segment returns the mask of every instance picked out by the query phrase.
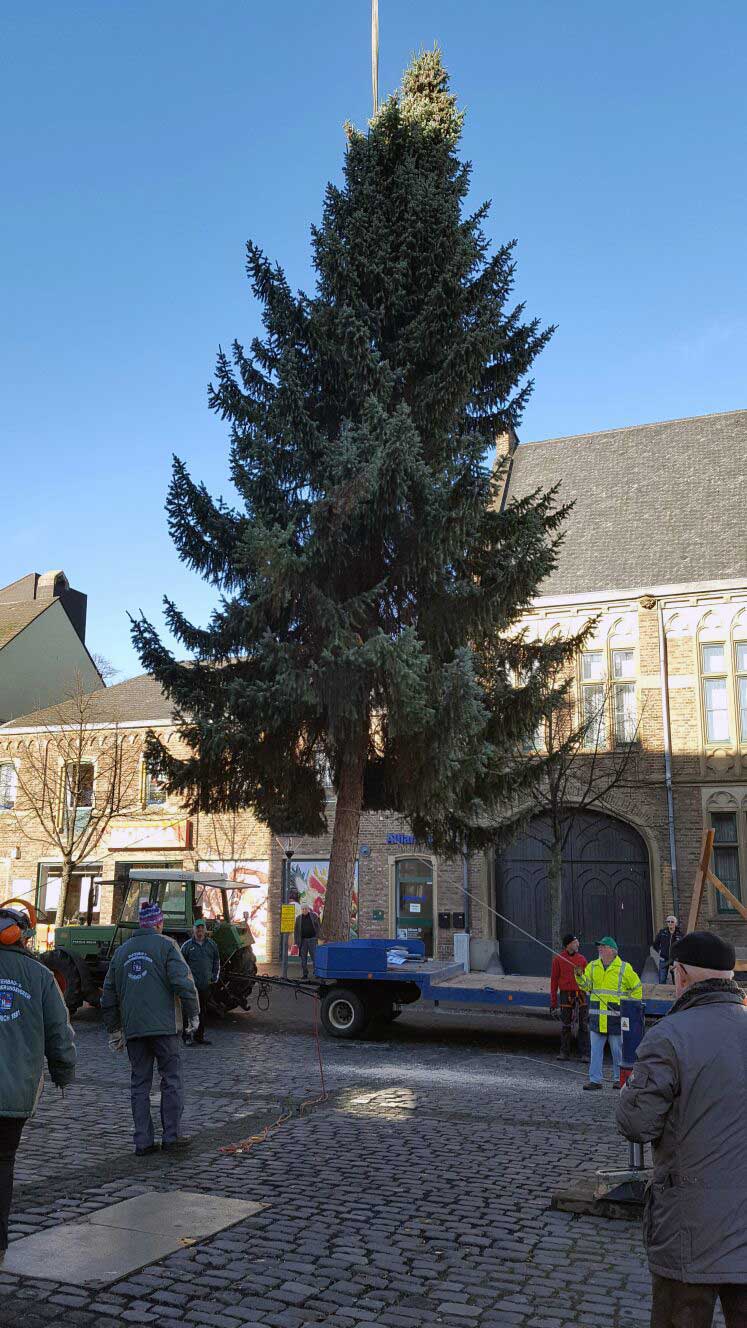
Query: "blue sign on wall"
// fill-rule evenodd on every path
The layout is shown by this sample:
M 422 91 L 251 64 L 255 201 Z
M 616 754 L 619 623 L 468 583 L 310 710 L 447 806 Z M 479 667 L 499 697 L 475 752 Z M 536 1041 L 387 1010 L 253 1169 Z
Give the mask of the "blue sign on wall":
M 414 845 L 416 842 L 415 836 L 410 834 L 394 833 L 387 834 L 387 844 L 408 845 Z

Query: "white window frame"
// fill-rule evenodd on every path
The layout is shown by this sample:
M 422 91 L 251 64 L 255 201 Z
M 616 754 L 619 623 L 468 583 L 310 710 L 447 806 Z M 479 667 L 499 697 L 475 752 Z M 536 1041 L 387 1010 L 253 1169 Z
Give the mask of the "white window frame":
M 731 746 L 733 740 L 733 733 L 731 709 L 729 699 L 729 652 L 726 640 L 711 641 L 699 639 L 698 644 L 701 704 L 704 741 L 707 747 Z M 726 736 L 712 737 L 709 730 L 709 717 L 711 715 L 726 715 Z M 723 692 L 725 706 L 717 708 L 709 706 L 708 697 L 709 685 L 718 684 Z M 705 669 L 705 651 L 721 650 L 722 660 L 722 667 Z
M 0 814 L 14 811 L 17 802 L 18 790 L 18 770 L 16 762 L 11 759 L 2 759 L 0 762 L 0 778 L 3 772 L 6 768 L 13 772 L 12 785 L 12 802 L 5 804 L 0 802 Z

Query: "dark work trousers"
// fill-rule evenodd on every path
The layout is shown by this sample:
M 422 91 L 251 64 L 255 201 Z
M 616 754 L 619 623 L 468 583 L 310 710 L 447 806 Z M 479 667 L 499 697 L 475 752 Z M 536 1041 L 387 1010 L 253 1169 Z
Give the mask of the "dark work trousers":
M 315 971 L 316 965 L 317 937 L 302 937 L 299 944 L 299 953 L 302 970 L 302 975 L 304 978 L 308 976 L 308 960 L 310 956 Z
M 13 1188 L 15 1156 L 26 1121 L 24 1117 L 0 1117 L 0 1250 L 5 1251 L 8 1246 L 8 1224 Z
M 197 1031 L 193 1034 L 195 1043 L 204 1041 L 205 1035 L 205 1019 L 207 1008 L 207 1001 L 209 993 L 209 988 L 198 989 L 199 1007 L 199 1023 Z M 187 1018 L 183 1014 L 183 1039 L 186 1039 L 186 1034 Z
M 154 1068 L 156 1062 L 160 1075 L 162 1136 L 165 1143 L 173 1142 L 178 1138 L 183 1105 L 183 1084 L 179 1040 L 177 1034 L 127 1039 L 127 1051 L 131 1066 L 131 1102 L 134 1125 L 134 1139 L 136 1150 L 150 1147 L 154 1142 L 154 1131 L 150 1108 L 150 1098 Z
M 561 990 L 559 994 L 559 1001 L 561 1021 L 561 1051 L 570 1057 L 572 1048 L 572 1028 L 574 1016 L 574 1011 L 577 1011 L 578 1025 L 578 1055 L 584 1059 L 588 1058 L 590 1049 L 588 1005 L 581 997 L 581 993 Z
M 651 1328 L 711 1328 L 716 1302 L 720 1298 L 726 1328 L 747 1328 L 747 1284 L 716 1285 L 710 1284 L 690 1284 L 668 1279 L 652 1274 L 652 1305 Z

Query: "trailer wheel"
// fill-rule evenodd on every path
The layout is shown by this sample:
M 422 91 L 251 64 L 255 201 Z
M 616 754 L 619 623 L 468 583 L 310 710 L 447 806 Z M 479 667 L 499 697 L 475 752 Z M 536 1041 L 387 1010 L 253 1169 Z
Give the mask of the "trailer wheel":
M 324 996 L 321 1003 L 320 1014 L 323 1027 L 330 1036 L 342 1039 L 351 1039 L 361 1035 L 370 1020 L 370 1012 L 366 1003 L 359 993 L 343 987 L 335 987 Z

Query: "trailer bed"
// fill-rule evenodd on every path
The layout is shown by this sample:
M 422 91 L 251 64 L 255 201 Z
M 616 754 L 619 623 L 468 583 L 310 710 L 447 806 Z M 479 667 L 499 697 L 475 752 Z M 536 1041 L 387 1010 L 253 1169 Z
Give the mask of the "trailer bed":
M 550 978 L 475 972 L 466 973 L 458 962 L 422 958 L 422 941 L 361 941 L 323 945 L 318 951 L 317 973 L 322 989 L 324 1018 L 326 996 L 337 988 L 343 1003 L 342 988 L 357 994 L 353 1002 L 370 1011 L 380 1008 L 393 1008 L 419 1000 L 440 1006 L 445 1004 L 500 1008 L 548 1010 L 550 1006 Z M 643 991 L 646 1013 L 655 1016 L 665 1015 L 673 1004 L 674 992 L 671 986 L 644 984 Z M 392 963 L 387 952 L 396 948 L 406 948 L 412 956 L 403 963 Z M 364 1018 L 359 1011 L 358 1024 Z

